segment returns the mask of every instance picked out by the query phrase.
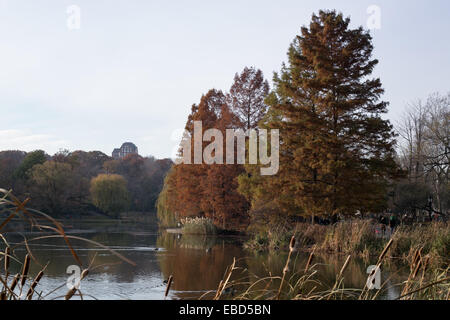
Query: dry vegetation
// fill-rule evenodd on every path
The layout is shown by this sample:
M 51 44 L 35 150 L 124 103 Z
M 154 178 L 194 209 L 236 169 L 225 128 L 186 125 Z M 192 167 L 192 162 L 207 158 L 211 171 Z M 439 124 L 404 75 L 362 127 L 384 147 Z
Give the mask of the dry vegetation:
M 296 249 L 295 243 L 296 238 L 292 237 L 289 248 L 290 252 L 284 268 L 280 271 L 281 275 L 277 276 L 270 274 L 266 277 L 260 278 L 252 275 L 252 279 L 241 279 L 230 281 L 232 272 L 238 272 L 240 268 L 236 266 L 236 261 L 230 266 L 214 295 L 214 299 L 227 299 L 246 300 L 253 299 L 272 300 L 276 299 L 291 300 L 316 300 L 345 299 L 368 300 L 378 299 L 388 289 L 387 285 L 388 281 L 382 284 L 381 289 L 369 290 L 370 283 L 373 279 L 374 271 L 368 276 L 366 284 L 363 288 L 344 288 L 344 274 L 353 256 L 348 255 L 336 277 L 334 285 L 330 288 L 324 289 L 317 277 L 317 265 L 313 263 L 317 247 L 311 252 L 304 268 L 299 272 L 289 272 L 298 269 L 292 266 L 296 260 L 292 257 Z M 401 290 L 396 300 L 448 300 L 450 296 L 450 267 L 429 270 L 432 252 L 425 254 L 424 250 L 425 246 L 421 247 L 413 252 L 410 264 L 410 273 L 406 281 L 393 285 Z M 376 268 L 380 269 L 398 245 L 398 241 L 391 238 L 379 255 Z M 226 292 L 233 292 L 233 295 L 227 295 Z
M 301 250 L 310 250 L 313 246 L 319 251 L 342 254 L 349 254 L 361 256 L 373 256 L 379 254 L 390 239 L 376 232 L 378 225 L 368 220 L 355 220 L 337 223 L 331 226 L 304 224 L 297 224 L 293 230 L 278 229 L 278 231 L 262 232 L 246 243 L 246 248 L 260 250 L 278 250 L 287 249 L 291 235 L 295 235 L 297 242 L 297 247 Z M 409 226 L 399 226 L 395 231 L 392 237 L 394 241 L 388 257 L 400 258 L 410 262 L 416 249 L 422 249 L 422 253 L 429 255 L 431 264 L 435 266 L 449 265 L 450 239 L 450 228 L 446 222 L 438 222 L 423 225 L 417 224 Z
M 42 266 L 35 258 L 31 249 L 29 243 L 51 238 L 58 238 L 64 240 L 68 250 L 70 251 L 74 259 L 74 264 L 78 265 L 82 271 L 79 281 L 81 281 L 88 275 L 90 271 L 101 266 L 93 266 L 93 260 L 88 263 L 84 263 L 74 249 L 71 243 L 74 240 L 88 242 L 98 247 L 109 249 L 97 242 L 79 237 L 66 234 L 62 224 L 47 214 L 25 207 L 29 200 L 21 201 L 8 191 L 0 189 L 0 237 L 0 260 L 1 264 L 0 279 L 0 300 L 23 300 L 44 299 L 50 294 L 57 290 L 65 287 L 67 283 L 63 283 L 60 287 L 45 293 L 39 289 L 39 283 L 45 275 L 46 265 Z M 31 239 L 26 239 L 22 242 L 14 245 L 10 244 L 4 234 L 5 228 L 12 220 L 19 218 L 29 225 L 30 230 L 39 231 L 41 234 Z M 79 289 L 79 286 L 74 286 L 63 296 L 55 298 L 64 298 L 66 301 L 78 295 L 83 300 L 83 295 Z M 42 267 L 37 275 L 32 277 L 29 273 L 32 262 Z M 22 261 L 15 252 L 18 248 L 25 248 L 27 253 Z M 135 265 L 134 263 L 113 250 L 109 251 L 125 262 Z M 12 264 L 19 264 L 21 271 L 15 274 L 11 274 L 11 268 Z
M 217 234 L 217 229 L 212 220 L 208 218 L 188 218 L 190 217 L 181 219 L 182 228 L 182 232 L 185 234 L 210 235 L 214 235 Z

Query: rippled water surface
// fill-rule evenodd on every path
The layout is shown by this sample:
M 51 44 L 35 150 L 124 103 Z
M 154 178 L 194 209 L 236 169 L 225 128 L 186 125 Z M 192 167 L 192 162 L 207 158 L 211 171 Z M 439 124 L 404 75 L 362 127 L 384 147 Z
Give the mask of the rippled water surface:
M 273 254 L 256 254 L 242 249 L 242 243 L 245 239 L 237 237 L 210 237 L 169 234 L 159 229 L 155 223 L 131 222 L 97 219 L 91 219 L 82 221 L 63 221 L 69 234 L 98 242 L 105 245 L 134 262 L 135 266 L 122 261 L 112 253 L 91 243 L 72 239 L 73 246 L 85 266 L 92 264 L 93 269 L 80 286 L 85 299 L 163 299 L 166 285 L 164 281 L 173 274 L 174 280 L 168 299 L 197 299 L 211 290 L 216 289 L 226 270 L 235 257 L 240 268 L 233 276 L 237 279 L 248 282 L 250 275 L 263 277 L 269 274 L 280 275 L 283 269 L 287 255 L 283 253 Z M 15 231 L 19 228 L 21 232 L 9 232 L 5 234 L 11 245 L 20 243 L 26 238 L 32 253 L 39 264 L 47 266 L 44 277 L 37 288 L 48 299 L 61 299 L 67 291 L 66 283 L 69 276 L 66 269 L 71 265 L 76 265 L 76 262 L 62 239 L 43 239 L 36 241 L 30 241 L 43 233 L 31 232 L 25 227 L 14 225 Z M 316 258 L 318 277 L 323 285 L 331 287 L 344 261 L 344 257 L 336 256 L 323 256 Z M 350 288 L 362 288 L 367 278 L 366 270 L 369 265 L 376 262 L 374 258 L 367 261 L 353 258 L 345 274 L 345 287 Z M 382 273 L 382 279 L 387 287 L 399 282 L 406 276 L 406 269 L 391 263 Z M 296 270 L 304 268 L 308 255 L 299 252 L 294 258 L 292 268 Z M 383 298 L 394 298 L 398 295 L 397 288 L 393 287 L 383 293 Z M 16 254 L 20 259 L 26 254 L 24 246 L 15 249 Z M 40 266 L 33 260 L 31 273 L 35 274 L 40 270 Z M 19 263 L 12 263 L 11 270 L 17 272 L 21 269 Z

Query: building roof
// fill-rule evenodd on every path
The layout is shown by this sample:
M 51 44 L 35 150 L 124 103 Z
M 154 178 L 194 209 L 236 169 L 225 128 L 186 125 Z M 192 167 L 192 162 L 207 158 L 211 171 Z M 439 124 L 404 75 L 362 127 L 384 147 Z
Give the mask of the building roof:
M 137 149 L 136 145 L 134 143 L 130 142 L 126 142 L 122 144 L 121 148 L 122 148 L 127 146 L 132 147 Z

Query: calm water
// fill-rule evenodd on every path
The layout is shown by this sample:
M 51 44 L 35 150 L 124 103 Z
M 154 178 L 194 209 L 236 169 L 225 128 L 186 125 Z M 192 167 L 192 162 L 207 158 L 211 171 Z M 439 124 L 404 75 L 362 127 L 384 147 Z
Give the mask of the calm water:
M 163 299 L 166 285 L 163 281 L 173 274 L 174 280 L 169 299 L 197 299 L 208 291 L 216 289 L 226 270 L 235 256 L 238 266 L 242 268 L 234 273 L 234 278 L 247 282 L 254 275 L 263 277 L 269 274 L 280 275 L 283 269 L 287 255 L 283 253 L 275 254 L 255 254 L 244 250 L 240 247 L 244 239 L 235 237 L 212 237 L 177 235 L 159 231 L 155 223 L 130 222 L 107 220 L 92 220 L 86 221 L 64 221 L 68 234 L 85 238 L 104 244 L 133 261 L 136 266 L 123 262 L 109 251 L 99 248 L 92 244 L 72 239 L 72 244 L 85 265 L 93 264 L 94 269 L 81 284 L 81 290 L 85 299 Z M 68 290 L 65 285 L 70 274 L 66 273 L 68 266 L 77 264 L 61 239 L 44 239 L 28 243 L 34 256 L 41 265 L 48 264 L 45 274 L 38 287 L 48 299 L 61 299 Z M 345 258 L 336 255 L 316 258 L 319 280 L 328 287 L 332 286 Z M 353 258 L 345 274 L 345 287 L 350 288 L 362 288 L 367 278 L 366 270 L 369 265 L 376 263 L 376 257 L 368 261 Z M 387 288 L 403 280 L 408 270 L 392 263 L 382 271 L 383 282 L 387 282 Z M 6 236 L 11 245 L 42 235 L 42 233 L 33 233 L 25 228 L 19 233 L 8 232 Z M 301 270 L 305 266 L 308 255 L 300 253 L 295 256 L 291 268 Z M 398 290 L 393 287 L 384 291 L 383 298 L 389 299 L 398 296 Z M 18 247 L 15 251 L 16 255 L 22 258 L 26 253 L 24 247 Z M 32 262 L 31 274 L 36 274 L 40 269 L 39 264 Z M 12 269 L 20 270 L 19 263 L 13 263 Z

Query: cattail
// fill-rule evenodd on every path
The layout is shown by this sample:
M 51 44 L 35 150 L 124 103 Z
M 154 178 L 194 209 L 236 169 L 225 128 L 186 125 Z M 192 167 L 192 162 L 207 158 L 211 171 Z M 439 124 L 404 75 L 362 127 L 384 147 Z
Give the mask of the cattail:
M 290 252 L 293 252 L 295 248 L 295 245 L 296 241 L 295 236 L 291 236 L 293 237 L 291 238 L 289 246 Z
M 317 247 L 314 247 L 314 248 L 310 254 L 307 262 L 305 267 L 305 271 L 304 272 L 306 273 L 308 271 L 313 260 L 315 249 Z
M 350 261 L 351 255 L 349 255 L 346 260 L 343 266 L 340 271 L 339 276 L 340 277 L 342 277 L 343 273 L 344 273 Z
M 276 299 L 279 300 L 284 282 L 285 277 L 287 273 L 290 269 L 289 268 L 290 259 L 291 259 L 292 250 L 289 251 L 289 252 L 285 266 L 283 270 L 283 274 L 278 292 Z M 295 245 L 295 239 L 294 235 L 291 239 L 290 248 L 292 243 L 293 244 Z
M 8 274 L 8 271 L 10 263 L 10 247 L 8 247 L 10 246 L 6 247 L 4 255 L 4 265 L 5 273 Z
M 15 278 L 14 276 L 12 283 L 11 281 L 10 290 L 13 291 L 14 291 L 15 287 L 17 286 L 18 280 L 20 276 L 19 274 L 16 274 Z
M 27 254 L 25 258 L 25 259 L 22 272 L 21 283 L 21 287 L 23 287 L 26 281 L 28 275 L 30 264 L 30 256 Z
M 74 295 L 78 289 L 80 284 L 79 282 L 77 285 L 76 285 L 67 292 L 64 298 L 66 300 L 70 300 Z M 89 273 L 89 269 L 84 269 L 81 274 L 80 276 L 80 280 L 79 281 L 83 280 Z
M 393 244 L 393 239 L 390 239 L 390 240 L 386 246 L 385 247 L 381 254 L 380 254 L 377 265 L 381 264 L 384 259 L 384 258 L 392 244 Z
M 170 275 L 168 280 L 167 285 L 165 292 L 165 297 L 167 297 L 169 293 L 171 285 L 173 280 L 173 276 L 171 275 Z
M 7 300 L 6 298 L 7 296 L 6 297 L 6 292 L 4 291 L 3 290 L 0 294 L 0 301 Z
M 70 300 L 73 296 L 77 290 L 78 289 L 74 286 L 73 288 L 69 290 L 65 296 L 64 300 L 65 299 L 66 300 Z
M 89 269 L 84 269 L 81 274 L 80 280 L 83 280 L 89 273 Z
M 33 296 L 34 290 L 37 285 L 43 276 L 45 274 L 41 270 L 35 278 L 27 293 L 27 300 L 31 300 L 32 296 Z

